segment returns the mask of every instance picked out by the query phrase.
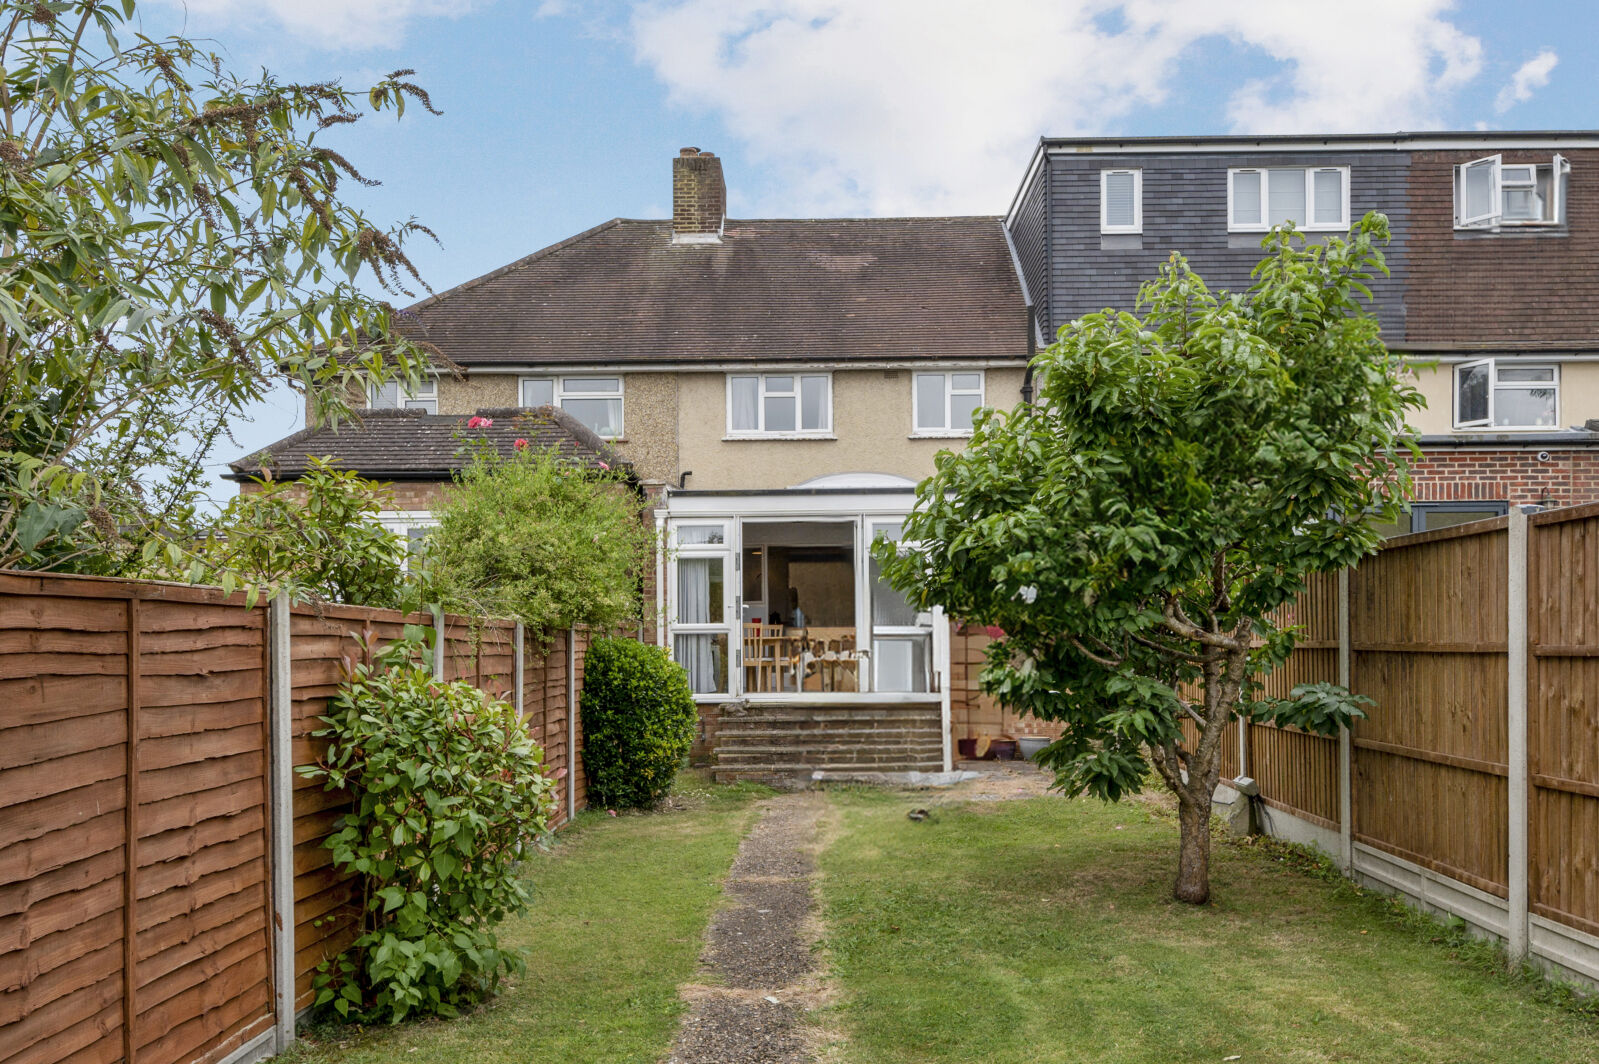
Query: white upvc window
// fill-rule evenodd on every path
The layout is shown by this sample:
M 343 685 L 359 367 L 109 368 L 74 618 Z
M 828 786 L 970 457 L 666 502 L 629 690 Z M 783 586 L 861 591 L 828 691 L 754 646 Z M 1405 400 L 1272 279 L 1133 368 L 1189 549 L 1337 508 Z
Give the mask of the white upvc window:
M 975 410 L 984 405 L 984 374 L 980 371 L 956 371 L 943 373 L 917 373 L 913 375 L 913 432 L 919 436 L 968 436 L 972 431 Z
M 523 377 L 520 383 L 520 405 L 528 409 L 548 405 L 559 406 L 604 439 L 619 439 L 623 434 L 623 379 L 619 376 L 597 376 L 593 377 Z
M 831 374 L 789 374 L 729 374 L 726 379 L 727 405 L 727 432 L 730 437 L 773 438 L 825 437 L 831 435 Z
M 1458 364 L 1454 372 L 1455 411 L 1454 424 L 1458 428 L 1551 429 L 1559 425 L 1559 367 L 1555 364 L 1526 364 L 1517 360 L 1489 358 Z
M 1455 229 L 1496 229 L 1507 226 L 1547 226 L 1560 224 L 1562 216 L 1565 176 L 1571 168 L 1564 157 L 1556 153 L 1549 164 L 1520 162 L 1504 163 L 1502 155 L 1493 155 L 1455 166 L 1454 193 Z
M 438 521 L 428 511 L 382 511 L 377 515 L 379 522 L 398 540 L 397 545 L 403 552 L 403 563 L 406 569 L 412 569 L 421 554 L 426 550 L 427 541 L 437 527 Z
M 438 413 L 437 378 L 429 377 L 419 382 L 414 390 L 406 390 L 401 382 L 395 381 L 371 385 L 368 390 L 369 407 L 374 410 L 395 409 L 421 410 L 432 415 Z
M 1101 169 L 1101 233 L 1106 234 L 1137 234 L 1142 232 L 1141 185 L 1141 169 Z
M 1263 232 L 1290 221 L 1301 231 L 1341 231 L 1350 227 L 1349 167 L 1269 167 L 1265 168 L 1235 168 L 1228 171 L 1228 230 L 1235 232 Z

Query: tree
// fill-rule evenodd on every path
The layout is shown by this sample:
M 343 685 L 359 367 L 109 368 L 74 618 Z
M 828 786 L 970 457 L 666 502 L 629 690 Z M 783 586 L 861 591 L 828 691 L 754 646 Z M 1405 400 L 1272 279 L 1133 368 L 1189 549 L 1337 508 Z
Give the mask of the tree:
M 380 511 L 394 509 L 391 493 L 381 485 L 314 458 L 310 471 L 296 481 L 261 480 L 229 502 L 194 551 L 195 558 L 230 591 L 237 580 L 255 588 L 269 587 L 299 599 L 393 608 L 416 606 L 405 566 L 405 551 L 394 533 L 378 520 Z
M 479 451 L 435 510 L 439 525 L 428 538 L 425 557 L 440 600 L 463 613 L 513 615 L 535 632 L 584 624 L 604 631 L 641 617 L 641 579 L 653 564 L 655 536 L 639 498 L 614 470 L 582 468 L 554 451 L 522 446 L 506 457 L 486 448 Z
M 1042 757 L 1065 791 L 1115 800 L 1140 790 L 1152 770 L 1178 800 L 1181 836 L 1176 898 L 1207 902 L 1210 804 L 1230 723 L 1241 714 L 1329 733 L 1361 714 L 1359 701 L 1331 684 L 1297 690 L 1290 700 L 1261 700 L 1259 679 L 1292 650 L 1297 630 L 1278 613 L 1306 587 L 1306 575 L 1350 566 L 1379 544 L 1369 520 L 1395 517 L 1409 492 L 1407 416 L 1420 397 L 1381 341 L 1365 281 L 1386 268 L 1376 243 L 1389 235 L 1385 217 L 1370 214 L 1344 239 L 1306 248 L 1290 227 L 1271 233 L 1247 294 L 1213 294 L 1178 254 L 1138 294 L 1139 316 L 1107 310 L 1073 321 L 1037 359 L 1039 402 L 981 418 L 967 450 L 939 455 L 935 474 L 920 485 L 902 548 L 876 545 L 888 580 L 924 605 L 940 603 L 955 616 L 1004 630 L 988 650 L 983 688 L 1018 710 L 1065 726 Z
M 401 245 L 420 225 L 379 229 L 340 197 L 341 179 L 370 183 L 321 138 L 369 110 L 402 113 L 408 98 L 432 109 L 426 94 L 399 71 L 358 95 L 333 82 L 289 85 L 265 73 L 245 80 L 183 38 L 155 40 L 130 30 L 134 0 L 0 1 L 0 567 L 128 569 L 168 552 L 181 556 L 202 470 L 199 461 L 244 407 L 284 380 L 306 394 L 309 420 L 325 424 L 349 415 L 350 395 L 375 378 L 419 379 L 425 353 L 397 332 L 393 309 L 354 285 L 364 266 L 390 294 L 420 282 Z

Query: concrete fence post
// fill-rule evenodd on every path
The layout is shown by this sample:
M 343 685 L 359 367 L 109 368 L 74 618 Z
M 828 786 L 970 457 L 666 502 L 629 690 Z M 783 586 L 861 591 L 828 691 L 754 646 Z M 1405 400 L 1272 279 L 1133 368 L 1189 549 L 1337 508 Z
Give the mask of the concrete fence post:
M 274 1032 L 275 1052 L 281 1055 L 295 1039 L 295 918 L 294 914 L 293 793 L 294 789 L 292 715 L 291 603 L 285 592 L 271 599 L 267 613 L 267 638 L 271 851 L 270 858 L 273 950 Z
M 1353 871 L 1352 736 L 1347 726 L 1340 729 L 1338 755 L 1340 860 L 1346 875 Z M 1351 587 L 1352 570 L 1344 568 L 1337 573 L 1337 659 L 1338 683 L 1347 690 L 1352 688 Z
M 444 613 L 441 606 L 431 607 L 435 637 L 433 652 L 433 674 L 435 679 L 442 681 L 445 677 L 445 658 L 446 630 Z
M 514 623 L 513 634 L 513 652 L 514 656 L 513 677 L 513 703 L 519 719 L 525 717 L 525 671 L 524 651 L 525 643 L 524 624 L 519 620 Z
M 1519 965 L 1527 956 L 1529 936 L 1528 800 L 1529 773 L 1528 754 L 1527 658 L 1528 650 L 1528 515 L 1519 505 L 1510 509 L 1508 528 L 1507 617 L 1508 799 L 1508 862 L 1507 874 L 1508 902 L 1507 948 L 1510 964 Z

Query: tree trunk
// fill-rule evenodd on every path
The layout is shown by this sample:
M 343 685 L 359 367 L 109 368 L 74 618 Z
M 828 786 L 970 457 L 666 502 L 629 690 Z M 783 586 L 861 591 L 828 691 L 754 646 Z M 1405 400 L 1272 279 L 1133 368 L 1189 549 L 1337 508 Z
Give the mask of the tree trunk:
M 1208 903 L 1210 893 L 1209 874 L 1209 860 L 1211 844 L 1210 820 L 1211 812 L 1209 800 L 1200 805 L 1186 796 L 1179 796 L 1180 853 L 1178 871 L 1174 893 L 1177 900 L 1198 905 Z

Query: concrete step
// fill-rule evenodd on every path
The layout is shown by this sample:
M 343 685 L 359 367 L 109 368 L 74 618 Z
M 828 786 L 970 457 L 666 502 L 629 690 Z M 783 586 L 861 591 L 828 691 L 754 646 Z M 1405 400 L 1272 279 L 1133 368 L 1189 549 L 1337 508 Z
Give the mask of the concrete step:
M 757 729 L 720 729 L 719 742 L 760 743 L 772 742 L 809 745 L 832 742 L 854 742 L 866 738 L 875 743 L 906 741 L 940 740 L 942 734 L 940 728 L 914 727 L 880 729 L 868 732 L 841 729 L 811 730 L 800 732 L 784 729 L 761 728 Z

